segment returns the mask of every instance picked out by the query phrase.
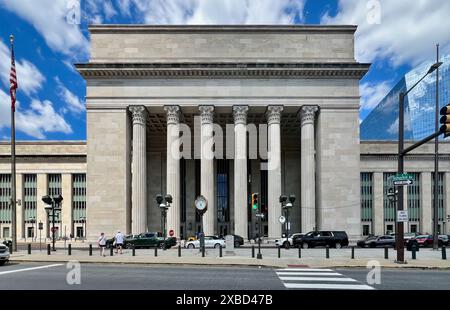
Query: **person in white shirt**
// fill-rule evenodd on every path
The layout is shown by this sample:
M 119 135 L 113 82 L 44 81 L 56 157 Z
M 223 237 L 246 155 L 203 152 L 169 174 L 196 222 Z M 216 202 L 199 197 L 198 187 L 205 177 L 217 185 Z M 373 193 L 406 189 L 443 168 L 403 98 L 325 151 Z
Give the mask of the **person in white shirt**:
M 122 249 L 123 249 L 124 237 L 124 236 L 119 230 L 115 236 L 116 248 L 116 252 L 117 254 L 120 250 L 120 254 L 123 254 Z
M 105 255 L 106 241 L 106 237 L 103 232 L 102 232 L 98 239 L 98 245 L 100 248 L 100 255 L 103 256 L 107 256 Z

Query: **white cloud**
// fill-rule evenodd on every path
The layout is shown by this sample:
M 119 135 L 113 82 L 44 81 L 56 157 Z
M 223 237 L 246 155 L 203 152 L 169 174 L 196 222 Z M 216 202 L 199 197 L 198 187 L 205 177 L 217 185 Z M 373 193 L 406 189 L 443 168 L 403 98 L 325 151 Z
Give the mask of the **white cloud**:
M 69 23 L 67 18 L 71 12 L 69 7 L 70 1 L 41 0 L 37 1 L 21 0 L 2 0 L 0 3 L 1 6 L 14 13 L 31 24 L 44 38 L 48 46 L 54 50 L 61 52 L 67 55 L 72 55 L 80 51 L 84 54 L 88 52 L 89 43 L 80 30 L 79 25 L 75 24 Z
M 105 15 L 107 19 L 109 19 L 118 14 L 114 7 L 111 1 L 105 0 L 107 1 L 103 1 L 103 12 Z
M 305 0 L 210 0 L 206 1 L 198 0 L 123 0 L 119 2 L 119 8 L 122 14 L 130 14 L 131 6 L 143 15 L 144 22 L 148 24 L 289 24 L 293 23 L 296 17 L 302 18 Z
M 18 82 L 19 91 L 23 91 L 28 95 L 36 93 L 42 86 L 45 80 L 45 78 L 35 65 L 28 61 L 23 59 L 17 59 L 17 51 L 15 51 L 16 63 L 16 70 Z M 1 80 L 5 86 L 9 89 L 9 77 L 10 73 L 11 61 L 10 48 L 8 47 L 0 40 L 0 76 Z
M 64 86 L 57 76 L 55 79 L 57 86 L 58 95 L 63 99 L 66 104 L 67 109 L 76 114 L 78 114 L 84 111 L 85 107 L 83 103 L 79 98 Z
M 368 1 L 354 0 L 339 0 L 337 16 L 324 15 L 321 22 L 327 24 L 354 24 L 359 26 L 356 35 L 356 49 L 357 59 L 362 62 L 372 62 L 378 59 L 387 59 L 395 66 L 406 63 L 416 65 L 426 59 L 433 59 L 435 54 L 434 50 L 435 44 L 439 42 L 443 45 L 450 43 L 450 36 L 447 35 L 450 28 L 450 19 L 448 15 L 450 11 L 450 1 L 434 0 L 401 1 L 395 0 L 372 0 Z M 379 18 L 380 24 L 373 23 L 376 19 L 377 3 L 379 3 L 380 13 Z
M 52 102 L 45 100 L 43 102 L 33 99 L 29 107 L 26 111 L 22 111 L 19 104 L 16 108 L 16 130 L 38 139 L 46 139 L 46 133 L 55 132 L 61 132 L 67 134 L 73 133 L 72 132 L 71 126 L 65 121 L 63 117 L 54 110 Z M 10 110 L 10 99 L 8 95 L 0 89 L 0 128 L 6 127 L 10 128 Z
M 361 106 L 361 110 L 370 110 L 374 108 L 389 92 L 392 88 L 389 82 L 374 83 L 366 82 L 360 84 Z

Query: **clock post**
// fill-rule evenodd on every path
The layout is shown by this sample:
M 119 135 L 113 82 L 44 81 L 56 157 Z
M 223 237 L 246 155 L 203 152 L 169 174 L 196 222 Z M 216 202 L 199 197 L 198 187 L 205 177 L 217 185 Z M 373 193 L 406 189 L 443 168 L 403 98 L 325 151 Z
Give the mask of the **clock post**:
M 203 216 L 207 209 L 208 204 L 207 199 L 203 196 L 201 195 L 196 198 L 195 202 L 195 206 L 197 211 L 200 215 L 201 219 L 201 231 L 199 235 L 200 239 L 200 250 L 204 253 L 205 244 L 204 241 L 204 237 L 203 220 Z

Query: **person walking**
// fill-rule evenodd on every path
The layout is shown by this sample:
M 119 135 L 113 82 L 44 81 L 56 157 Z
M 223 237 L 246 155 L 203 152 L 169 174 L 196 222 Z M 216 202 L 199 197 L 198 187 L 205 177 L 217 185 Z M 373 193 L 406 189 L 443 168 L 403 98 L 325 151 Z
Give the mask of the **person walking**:
M 105 257 L 106 256 L 105 252 L 106 244 L 106 237 L 103 232 L 102 232 L 98 239 L 98 245 L 100 248 L 100 255 Z
M 116 253 L 118 253 L 123 254 L 122 250 L 123 248 L 124 239 L 124 235 L 119 230 L 115 236 L 116 246 Z

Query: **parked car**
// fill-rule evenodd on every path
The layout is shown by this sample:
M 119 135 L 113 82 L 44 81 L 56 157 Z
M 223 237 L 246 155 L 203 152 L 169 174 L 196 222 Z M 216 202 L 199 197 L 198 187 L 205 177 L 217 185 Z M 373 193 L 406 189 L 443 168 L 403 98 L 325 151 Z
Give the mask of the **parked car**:
M 294 245 L 294 239 L 296 239 L 305 235 L 304 233 L 295 233 L 288 236 L 287 241 L 285 237 L 284 238 L 276 239 L 275 242 L 276 246 L 281 246 L 287 248 L 288 248 Z
M 442 244 L 446 246 L 448 246 L 450 241 L 449 240 L 449 235 L 440 235 L 438 236 L 439 240 L 442 240 Z
M 10 257 L 9 247 L 4 244 L 0 244 L 0 266 L 2 266 L 7 262 L 9 261 Z
M 220 246 L 225 247 L 225 240 L 217 237 L 218 236 L 205 236 L 204 239 L 205 244 L 205 248 L 219 248 Z M 198 240 L 190 241 L 186 242 L 185 247 L 189 249 L 200 248 L 200 240 L 196 239 Z
M 384 235 L 380 236 L 370 236 L 365 239 L 357 241 L 357 246 L 362 247 L 360 248 L 369 247 L 373 248 L 378 247 L 395 246 L 395 237 L 394 237 L 390 235 Z
M 234 237 L 234 247 L 237 248 L 241 246 L 242 245 L 244 245 L 244 238 L 238 235 L 233 235 Z
M 348 236 L 345 231 L 313 231 L 308 233 L 301 237 L 296 238 L 295 241 L 294 246 L 299 246 L 305 248 L 321 246 L 327 246 L 331 247 L 340 248 L 343 246 L 348 246 L 349 242 L 348 240 Z
M 415 239 L 421 247 L 432 247 L 433 245 L 433 235 L 420 235 L 415 238 Z M 438 240 L 438 246 L 441 248 L 444 242 L 443 240 L 439 235 Z
M 2 244 L 7 246 L 9 248 L 13 247 L 12 246 L 12 240 L 4 240 L 2 243 Z
M 111 238 L 106 240 L 106 248 L 109 248 L 113 246 L 115 239 L 115 237 Z M 138 235 L 126 235 L 124 239 L 128 239 L 137 238 L 137 236 L 140 236 Z
M 140 248 L 149 248 L 154 247 L 165 248 L 169 248 L 176 245 L 176 237 L 169 237 L 165 239 L 164 238 L 161 232 L 147 232 L 146 233 L 142 233 L 138 235 L 132 235 L 131 238 L 125 238 L 124 243 L 125 248 Z

